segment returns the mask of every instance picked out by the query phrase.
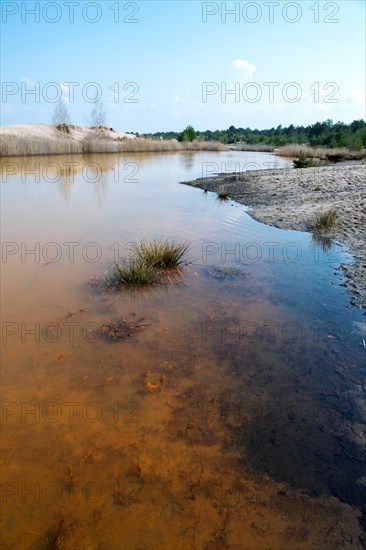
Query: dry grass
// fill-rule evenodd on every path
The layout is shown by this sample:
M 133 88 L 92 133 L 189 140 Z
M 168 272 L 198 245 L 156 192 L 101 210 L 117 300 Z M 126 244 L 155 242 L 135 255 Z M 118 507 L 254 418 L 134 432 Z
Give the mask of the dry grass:
M 337 220 L 337 214 L 336 210 L 331 208 L 327 211 L 317 213 L 313 225 L 313 229 L 314 233 L 319 234 L 327 233 L 328 232 L 335 227 Z
M 264 144 L 242 144 L 238 143 L 233 145 L 234 148 L 235 146 L 235 150 L 241 151 L 266 152 L 273 152 L 276 146 Z
M 312 147 L 305 145 L 292 144 L 282 147 L 276 151 L 276 154 L 280 156 L 291 157 L 298 157 L 302 154 L 305 158 L 313 158 L 335 162 L 342 160 L 360 160 L 366 158 L 366 150 L 359 151 L 355 151 L 345 148 L 336 148 Z
M 225 186 L 224 187 L 223 185 L 219 187 L 217 191 L 217 198 L 224 201 L 228 199 L 229 195 L 229 194 Z
M 226 149 L 224 145 L 218 142 L 205 142 L 201 141 L 189 142 L 179 142 L 175 140 L 164 141 L 160 140 L 144 139 L 133 139 L 135 140 L 121 139 L 113 140 L 105 138 L 99 138 L 96 136 L 88 136 L 84 140 L 80 141 L 75 140 L 64 134 L 61 133 L 52 137 L 28 136 L 24 137 L 1 135 L 0 140 L 0 156 L 9 157 L 18 156 L 53 155 L 76 154 L 101 154 L 127 152 L 149 152 L 182 151 L 188 150 L 195 151 L 205 150 L 206 151 L 218 151 Z

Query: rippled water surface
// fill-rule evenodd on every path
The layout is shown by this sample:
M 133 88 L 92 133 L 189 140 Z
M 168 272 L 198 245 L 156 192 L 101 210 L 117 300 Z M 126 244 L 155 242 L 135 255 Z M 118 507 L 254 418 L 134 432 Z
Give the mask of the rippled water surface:
M 361 547 L 362 541 L 353 539 L 359 513 L 365 502 L 365 410 L 364 317 L 350 306 L 338 265 L 351 259 L 336 244 L 323 250 L 306 233 L 273 229 L 250 218 L 244 205 L 218 201 L 215 195 L 179 183 L 213 172 L 284 166 L 286 161 L 268 154 L 227 152 L 12 159 L 2 163 L 2 458 L 3 548 L 171 549 L 212 548 L 259 549 Z M 143 238 L 168 237 L 191 243 L 182 281 L 145 292 L 109 294 L 88 283 L 91 277 L 102 277 L 106 264 L 130 252 L 131 243 Z M 100 327 L 119 317 L 143 324 L 142 331 L 121 341 L 109 340 Z

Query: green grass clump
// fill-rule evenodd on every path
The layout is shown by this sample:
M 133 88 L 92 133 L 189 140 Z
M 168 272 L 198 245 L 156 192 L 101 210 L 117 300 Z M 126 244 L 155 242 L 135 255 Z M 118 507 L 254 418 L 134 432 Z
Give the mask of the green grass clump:
M 104 282 L 108 288 L 115 288 L 145 286 L 155 284 L 162 282 L 169 272 L 174 275 L 173 271 L 180 268 L 183 257 L 188 250 L 189 245 L 166 239 L 158 241 L 157 240 L 151 241 L 143 240 L 136 244 L 133 251 L 132 257 L 128 259 L 123 259 L 109 266 L 104 276 Z
M 135 249 L 135 255 L 138 260 L 151 267 L 159 269 L 169 269 L 177 267 L 180 265 L 183 257 L 188 250 L 189 245 L 165 239 L 158 241 L 149 241 L 143 240 L 138 243 Z
M 116 262 L 110 266 L 105 274 L 104 279 L 107 287 L 112 288 L 117 288 L 123 286 L 136 286 L 151 285 L 157 281 L 157 274 L 154 267 L 143 262 L 134 260 L 123 260 L 119 262 Z
M 217 191 L 217 197 L 222 200 L 227 200 L 229 196 L 229 194 L 225 186 L 220 186 Z
M 312 158 L 308 158 L 301 150 L 298 157 L 298 159 L 293 161 L 295 168 L 304 168 L 313 167 L 317 166 L 317 165 Z
M 337 220 L 337 213 L 335 209 L 329 209 L 328 211 L 320 212 L 316 215 L 313 226 L 313 231 L 316 233 L 324 233 L 329 231 L 333 229 L 336 224 Z

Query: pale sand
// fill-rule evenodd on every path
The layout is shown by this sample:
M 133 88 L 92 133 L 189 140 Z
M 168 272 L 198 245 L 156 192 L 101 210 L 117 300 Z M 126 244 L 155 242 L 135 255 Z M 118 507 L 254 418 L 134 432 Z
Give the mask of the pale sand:
M 193 182 L 182 182 L 215 192 L 222 184 L 226 187 L 230 198 L 251 208 L 249 214 L 259 221 L 279 228 L 306 231 L 311 231 L 314 218 L 317 212 L 332 208 L 336 209 L 338 217 L 337 225 L 329 236 L 347 248 L 354 258 L 354 263 L 343 264 L 341 268 L 344 272 L 346 278 L 343 284 L 349 290 L 352 304 L 356 307 L 366 309 L 366 166 L 365 162 L 351 163 L 303 169 L 291 169 L 245 172 L 233 174 L 222 174 L 213 177 L 200 179 Z
M 55 138 L 55 127 L 50 124 L 15 124 L 17 125 L 1 126 L 0 129 L 0 134 L 4 137 L 12 136 L 24 138 L 28 137 Z M 92 136 L 95 131 L 89 128 L 85 128 L 80 126 L 71 125 L 70 128 L 70 137 L 76 141 L 82 141 L 88 136 Z M 136 135 L 122 133 L 114 129 L 114 131 L 102 129 L 103 137 L 110 139 L 126 138 L 129 139 L 136 139 Z

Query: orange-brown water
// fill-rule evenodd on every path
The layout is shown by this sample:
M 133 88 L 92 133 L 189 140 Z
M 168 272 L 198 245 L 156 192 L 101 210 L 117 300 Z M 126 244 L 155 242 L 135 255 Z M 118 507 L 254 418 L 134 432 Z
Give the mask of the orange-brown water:
M 210 153 L 9 159 L 2 163 L 2 513 L 3 548 L 167 549 L 254 549 L 365 548 L 363 511 L 365 500 L 365 372 L 362 339 L 365 319 L 349 306 L 337 268 L 340 262 L 349 260 L 336 246 L 325 251 L 315 247 L 308 234 L 272 229 L 251 219 L 242 205 L 218 202 L 214 195 L 178 183 L 202 176 L 208 171 L 256 168 L 266 162 L 284 166 L 284 161 L 266 153 Z M 102 277 L 107 262 L 129 253 L 129 243 L 142 238 L 171 237 L 192 243 L 182 282 L 141 293 L 108 294 L 89 284 L 90 276 Z M 132 320 L 144 318 L 145 330 L 122 341 L 110 341 L 100 330 L 101 325 L 121 316 Z

